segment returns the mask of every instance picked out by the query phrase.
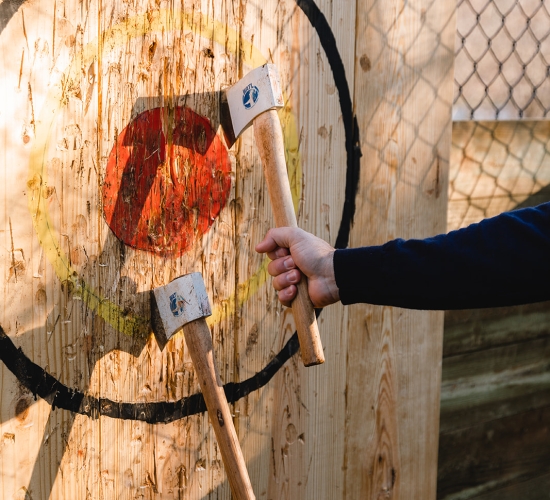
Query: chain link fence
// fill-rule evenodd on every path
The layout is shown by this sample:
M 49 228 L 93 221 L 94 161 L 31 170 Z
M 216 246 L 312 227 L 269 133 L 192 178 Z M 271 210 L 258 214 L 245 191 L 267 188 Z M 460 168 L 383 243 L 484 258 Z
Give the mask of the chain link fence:
M 453 120 L 496 120 L 535 119 L 548 118 L 550 110 L 550 0 L 457 0 L 457 20 L 455 78 L 455 90 Z
M 455 73 L 455 90 L 453 112 L 453 132 L 450 171 L 448 229 L 453 230 L 509 210 L 550 200 L 550 87 L 550 0 L 457 0 L 457 19 Z
M 452 140 L 448 216 L 448 230 L 453 230 L 494 215 L 523 206 L 530 206 L 550 200 L 550 121 L 543 120 L 525 121 L 496 121 L 486 122 L 466 121 L 454 123 Z

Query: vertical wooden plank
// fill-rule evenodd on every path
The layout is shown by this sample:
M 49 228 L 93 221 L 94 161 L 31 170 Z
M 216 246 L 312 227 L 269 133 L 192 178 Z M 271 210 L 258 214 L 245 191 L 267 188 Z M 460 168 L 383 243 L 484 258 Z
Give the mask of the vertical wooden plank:
M 341 220 L 345 188 L 345 133 L 339 91 L 335 84 L 334 66 L 322 43 L 333 37 L 348 70 L 353 67 L 353 52 L 348 49 L 354 42 L 354 2 L 345 2 L 345 7 L 328 2 L 288 2 L 263 3 L 260 12 L 248 3 L 247 12 L 250 16 L 243 26 L 244 37 L 252 39 L 279 67 L 288 104 L 281 116 L 287 144 L 287 160 L 298 213 L 299 225 L 334 243 Z M 343 450 L 345 363 L 345 334 L 340 335 L 344 311 L 340 306 L 323 311 L 319 320 L 327 361 L 322 367 L 305 369 L 295 357 L 279 370 L 268 387 L 249 396 L 237 405 L 240 415 L 249 414 L 248 428 L 241 427 L 244 447 L 256 458 L 251 464 L 253 475 L 260 479 L 257 494 L 273 498 L 339 498 L 343 488 L 341 469 Z M 239 314 L 241 377 L 262 367 L 259 361 L 271 358 L 281 350 L 294 332 L 293 316 L 279 304 L 269 284 L 260 289 L 260 293 L 245 304 Z M 247 191 L 244 176 L 240 193 L 250 197 L 242 204 L 243 218 L 239 234 L 243 235 L 239 261 L 239 276 L 249 276 L 258 261 L 251 248 L 273 224 L 262 175 L 253 144 L 249 153 L 244 139 L 241 144 L 240 161 L 252 171 L 242 170 L 243 174 L 253 179 L 253 190 Z M 347 82 L 352 87 L 354 75 L 352 71 Z M 261 19 L 261 31 L 253 19 Z
M 55 42 L 67 35 L 67 26 L 62 24 L 55 28 L 56 6 L 48 1 L 38 4 L 42 16 L 24 16 L 24 8 L 15 13 L 3 32 L 3 55 L 12 52 L 5 44 L 7 39 L 12 40 L 20 56 L 17 65 L 14 60 L 7 61 L 2 97 L 4 102 L 2 108 L 7 112 L 3 138 L 3 148 L 8 152 L 4 159 L 3 184 L 8 187 L 4 194 L 2 216 L 10 243 L 5 248 L 6 265 L 3 269 L 5 301 L 2 324 L 8 334 L 15 338 L 30 356 L 60 377 L 63 371 L 70 378 L 71 342 L 67 342 L 62 331 L 70 321 L 66 314 L 54 315 L 68 311 L 51 310 L 57 295 L 48 283 L 48 270 L 44 269 L 40 248 L 32 238 L 32 223 L 27 204 L 33 185 L 28 176 L 28 156 L 39 125 L 39 112 L 49 87 L 49 77 L 56 78 L 55 58 L 60 54 Z M 10 413 L 1 419 L 13 430 L 13 441 L 16 447 L 10 463 L 3 462 L 13 474 L 6 484 L 6 496 L 37 496 L 41 491 L 50 492 L 55 481 L 57 467 L 63 455 L 63 436 L 71 419 L 69 415 L 59 415 L 49 420 L 50 405 L 42 401 L 38 404 L 30 393 L 9 374 L 2 379 L 14 387 L 17 395 L 6 408 Z M 60 198 L 50 189 L 44 189 L 44 196 L 52 201 Z M 60 336 L 51 337 L 51 330 L 57 317 Z
M 276 11 L 279 39 L 273 53 L 282 71 L 284 85 L 288 92 L 291 111 L 296 117 L 296 144 L 289 150 L 290 166 L 300 167 L 303 173 L 298 175 L 298 186 L 302 191 L 298 207 L 299 224 L 334 243 L 341 217 L 345 186 L 344 167 L 346 160 L 344 128 L 339 92 L 335 85 L 334 69 L 322 43 L 334 35 L 343 57 L 349 57 L 349 41 L 354 39 L 353 14 L 348 18 L 344 13 L 353 10 L 353 5 L 347 3 L 345 12 L 329 3 L 297 2 L 279 2 Z M 270 438 L 267 458 L 269 469 L 267 498 L 335 498 L 342 493 L 341 468 L 343 453 L 343 440 L 336 438 L 344 427 L 344 371 L 341 364 L 346 361 L 341 345 L 346 341 L 333 332 L 340 332 L 343 310 L 336 307 L 323 312 L 320 321 L 327 360 L 324 366 L 306 370 L 292 359 L 273 379 L 274 393 L 268 401 L 268 416 L 270 423 Z M 278 336 L 273 345 L 275 353 L 282 347 L 294 330 L 291 316 L 276 303 L 272 294 L 271 303 L 279 317 L 274 322 Z M 322 16 L 327 26 L 319 32 L 314 25 Z M 288 130 L 293 126 L 287 114 L 285 126 Z M 264 234 L 261 229 L 257 234 L 258 239 Z M 267 329 L 266 336 L 274 335 Z
M 299 222 L 301 226 L 334 245 L 344 222 L 343 209 L 346 190 L 346 174 L 350 159 L 348 144 L 350 131 L 353 127 L 352 109 L 347 107 L 347 94 L 354 95 L 354 52 L 356 32 L 355 18 L 356 2 L 343 2 L 319 1 L 309 3 L 300 1 L 302 26 L 296 47 L 295 64 L 296 84 L 293 88 L 300 119 L 304 170 L 304 193 Z M 321 367 L 305 370 L 302 391 L 302 401 L 307 419 L 303 437 L 305 450 L 303 467 L 307 481 L 302 498 L 341 498 L 344 490 L 342 466 L 344 460 L 346 363 L 348 332 L 346 328 L 347 310 L 338 304 L 324 310 L 318 319 L 325 349 L 326 363 Z M 300 497 L 296 493 L 288 498 Z
M 356 48 L 355 100 L 361 134 L 362 163 L 357 215 L 352 235 L 352 246 L 379 244 L 396 237 L 423 237 L 445 231 L 447 176 L 450 142 L 454 21 L 454 4 L 450 2 L 389 2 L 365 1 L 358 4 Z M 350 307 L 348 357 L 345 498 L 435 498 L 437 459 L 437 440 L 442 333 L 442 314 L 365 306 Z

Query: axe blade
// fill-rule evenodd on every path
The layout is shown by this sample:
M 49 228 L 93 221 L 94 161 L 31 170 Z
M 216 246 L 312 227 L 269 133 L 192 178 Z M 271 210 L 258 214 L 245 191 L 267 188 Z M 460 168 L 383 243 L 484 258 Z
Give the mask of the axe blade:
M 228 146 L 230 149 L 241 133 L 249 127 L 255 118 L 269 109 L 280 108 L 284 106 L 279 74 L 276 66 L 272 64 L 266 64 L 251 71 L 240 80 L 220 93 L 220 123 Z
M 177 278 L 165 285 L 154 289 L 150 291 L 151 321 L 152 328 L 160 348 L 162 350 L 170 338 L 185 325 L 200 318 L 204 318 L 212 314 L 207 293 L 201 273 L 196 272 Z

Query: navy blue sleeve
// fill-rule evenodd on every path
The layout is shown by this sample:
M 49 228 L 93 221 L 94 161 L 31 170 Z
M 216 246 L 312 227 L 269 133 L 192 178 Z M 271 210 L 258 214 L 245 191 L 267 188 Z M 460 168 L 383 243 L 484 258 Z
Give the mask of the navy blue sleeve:
M 334 255 L 334 269 L 342 303 L 350 304 L 359 302 L 408 308 L 432 310 L 494 307 L 528 303 L 550 300 L 550 202 L 535 207 L 511 211 L 456 231 L 421 240 L 407 240 L 397 239 L 380 246 L 337 250 Z

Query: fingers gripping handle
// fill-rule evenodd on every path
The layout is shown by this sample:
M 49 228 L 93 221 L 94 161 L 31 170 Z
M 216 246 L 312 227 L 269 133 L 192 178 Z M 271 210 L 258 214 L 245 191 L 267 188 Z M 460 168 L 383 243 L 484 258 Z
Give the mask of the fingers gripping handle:
M 191 322 L 184 326 L 184 337 L 195 369 L 216 437 L 233 495 L 236 500 L 256 500 L 254 495 L 246 466 L 233 423 L 231 412 L 225 394 L 214 360 L 211 333 L 205 320 L 202 318 Z
M 259 115 L 253 122 L 255 137 L 262 163 L 270 197 L 276 225 L 278 227 L 297 227 L 297 222 L 293 204 L 285 161 L 283 136 L 278 115 L 275 110 L 269 110 Z M 292 304 L 292 309 L 299 339 L 302 359 L 305 366 L 321 364 L 325 361 L 317 324 L 314 307 L 309 297 L 305 276 L 298 285 L 298 293 Z

